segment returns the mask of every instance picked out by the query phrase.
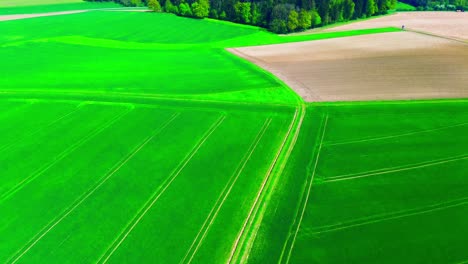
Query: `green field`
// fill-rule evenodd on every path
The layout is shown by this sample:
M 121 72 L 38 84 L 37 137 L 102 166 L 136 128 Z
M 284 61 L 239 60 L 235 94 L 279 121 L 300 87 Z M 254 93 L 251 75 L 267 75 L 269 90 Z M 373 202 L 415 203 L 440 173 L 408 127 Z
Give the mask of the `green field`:
M 121 6 L 115 3 L 111 2 L 84 2 L 80 0 L 38 0 L 34 1 L 26 0 L 22 1 L 14 0 L 0 0 L 0 15 L 21 14 L 31 14 L 40 13 L 55 12 L 75 10 L 103 9 L 114 8 L 122 8 Z
M 140 262 L 163 263 L 268 263 L 281 262 L 302 263 L 426 262 L 443 263 L 468 260 L 462 245 L 468 243 L 463 217 L 467 215 L 467 163 L 468 101 L 398 102 L 306 104 L 290 89 L 269 73 L 225 51 L 229 47 L 300 41 L 397 31 L 389 28 L 295 36 L 278 36 L 258 28 L 211 20 L 195 20 L 164 14 L 92 11 L 78 14 L 0 22 L 0 165 L 0 262 L 17 263 L 133 263 Z
M 302 263 L 460 263 L 468 259 L 465 249 L 467 228 L 465 219 L 468 214 L 468 182 L 466 175 L 468 164 L 468 100 L 443 101 L 310 104 L 295 149 L 272 199 L 275 210 L 267 213 L 260 227 L 253 247 L 244 253 L 251 263 L 279 262 Z
M 402 2 L 397 2 L 396 7 L 395 5 L 395 10 L 398 11 L 416 11 L 416 7 L 413 6 Z

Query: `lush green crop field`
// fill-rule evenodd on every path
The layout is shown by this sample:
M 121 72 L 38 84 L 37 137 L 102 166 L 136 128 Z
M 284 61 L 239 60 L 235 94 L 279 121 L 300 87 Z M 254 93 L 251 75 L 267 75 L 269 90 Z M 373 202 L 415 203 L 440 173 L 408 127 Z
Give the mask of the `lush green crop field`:
M 152 260 L 160 262 L 177 262 L 183 259 L 209 257 L 214 260 L 211 249 L 217 247 L 229 248 L 235 241 L 235 234 L 241 227 L 272 163 L 279 150 L 291 120 L 289 110 L 281 112 L 261 111 L 245 111 L 241 109 L 188 109 L 126 103 L 107 103 L 41 100 L 4 100 L 0 107 L 10 111 L 1 117 L 2 131 L 0 160 L 2 165 L 0 209 L 2 213 L 0 236 L 9 241 L 0 247 L 0 260 L 31 262 L 49 260 L 56 262 L 107 259 L 118 263 L 124 261 Z M 226 259 L 228 250 L 219 252 L 218 260 Z M 223 163 L 214 161 L 223 156 Z
M 291 91 L 257 68 L 225 51 L 226 47 L 318 39 L 352 35 L 394 31 L 392 28 L 321 34 L 309 36 L 281 37 L 250 26 L 240 26 L 230 23 L 188 19 L 166 14 L 94 11 L 85 13 L 62 16 L 37 18 L 18 21 L 8 21 L 0 23 L 0 57 L 4 58 L 5 63 L 0 64 L 0 70 L 6 77 L 0 79 L 1 89 L 19 92 L 45 90 L 49 93 L 60 91 L 83 93 L 97 92 L 135 94 L 186 99 L 198 99 L 211 100 L 295 104 L 297 98 Z M 113 25 L 116 30 L 109 30 L 108 25 Z M 25 28 L 35 28 L 38 30 L 25 30 Z
M 292 157 L 299 157 L 290 161 L 278 187 L 274 204 L 276 210 L 268 213 L 262 226 L 259 230 L 256 244 L 250 251 L 250 262 L 258 263 L 273 262 L 308 263 L 460 263 L 468 259 L 465 247 L 468 241 L 465 235 L 468 231 L 465 220 L 468 213 L 468 181 L 466 172 L 468 167 L 468 100 L 454 101 L 435 101 L 380 103 L 311 104 L 298 141 L 297 152 Z
M 395 9 L 397 11 L 416 11 L 416 7 L 413 6 L 402 2 L 397 2 Z
M 178 263 L 271 262 L 362 262 L 367 260 L 427 257 L 431 255 L 419 253 L 437 245 L 448 253 L 433 259 L 441 262 L 467 259 L 459 245 L 466 241 L 460 216 L 466 215 L 465 201 L 467 182 L 464 176 L 468 105 L 467 101 L 419 104 L 339 104 L 305 105 L 295 93 L 270 74 L 223 50 L 228 47 L 299 41 L 396 31 L 390 28 L 296 36 L 278 36 L 257 28 L 209 20 L 194 20 L 163 14 L 94 11 L 78 14 L 0 22 L 0 213 L 0 262 L 38 263 L 133 262 Z M 442 223 L 432 229 L 434 236 L 428 236 L 429 224 Z M 399 229 L 406 241 L 400 242 L 394 229 Z M 428 216 L 426 226 L 419 224 Z

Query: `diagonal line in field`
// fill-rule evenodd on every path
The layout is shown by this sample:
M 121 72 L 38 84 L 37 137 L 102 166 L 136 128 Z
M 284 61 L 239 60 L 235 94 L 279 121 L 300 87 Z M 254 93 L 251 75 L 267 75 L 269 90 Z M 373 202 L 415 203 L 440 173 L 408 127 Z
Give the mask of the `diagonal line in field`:
M 229 258 L 227 263 L 231 263 L 240 256 L 237 255 L 240 254 L 239 245 L 245 243 L 246 238 L 247 234 L 246 229 L 249 230 L 252 226 L 254 224 L 255 218 L 261 205 L 259 202 L 262 196 L 265 195 L 264 189 L 270 181 L 271 175 L 286 145 L 287 141 L 291 134 L 291 133 L 295 127 L 296 131 L 291 142 L 290 146 L 285 153 L 286 161 L 293 149 L 303 121 L 305 113 L 305 105 L 301 104 L 296 110 L 294 116 L 283 140 L 267 172 L 256 196 L 251 208 L 235 241 L 231 250 Z M 255 238 L 256 237 L 256 233 L 252 236 Z M 249 241 L 253 241 L 254 239 L 250 239 Z M 248 248 L 249 253 L 251 248 Z M 257 229 L 255 226 L 255 232 Z M 245 256 L 243 254 L 242 258 Z
M 362 178 L 379 175 L 390 174 L 396 172 L 406 171 L 411 170 L 439 165 L 458 161 L 468 159 L 468 155 L 464 154 L 465 155 L 460 155 L 444 159 L 433 160 L 424 162 L 417 163 L 401 166 L 394 167 L 378 170 L 370 171 L 357 174 L 342 175 L 340 176 L 328 177 L 323 180 L 324 183 L 341 181 Z
M 46 172 L 48 170 L 58 163 L 74 151 L 83 145 L 91 139 L 109 127 L 131 111 L 133 109 L 129 108 L 129 109 L 111 119 L 95 129 L 90 133 L 84 137 L 74 143 L 68 147 L 53 159 L 51 162 L 47 163 L 43 166 L 18 183 L 13 187 L 0 196 L 0 203 L 2 203 L 7 199 L 20 190 L 29 183 Z
M 228 181 L 225 186 L 202 226 L 196 236 L 186 254 L 180 263 L 191 263 L 198 250 L 203 243 L 204 240 L 212 225 L 223 205 L 237 181 L 258 145 L 273 120 L 269 117 L 265 122 L 260 130 L 257 134 L 254 140 L 238 166 L 235 172 Z M 189 256 L 190 254 L 190 258 L 186 261 Z
M 35 135 L 49 127 L 52 126 L 57 123 L 75 113 L 78 112 L 81 107 L 81 105 L 79 105 L 73 110 L 63 115 L 34 131 L 14 140 L 14 141 L 1 147 L 0 148 L 0 153 L 5 151 L 17 145 L 19 141 L 20 142 L 25 140 L 24 139 Z
M 304 120 L 306 112 L 306 104 L 301 104 L 298 113 L 297 119 L 298 121 L 296 127 L 293 122 L 286 135 L 279 152 L 271 165 L 267 174 L 267 179 L 269 182 L 267 187 L 265 187 L 271 191 L 262 191 L 260 201 L 257 205 L 248 229 L 251 234 L 250 239 L 243 243 L 246 250 L 242 255 L 237 258 L 239 263 L 247 263 L 250 256 L 251 249 L 257 238 L 257 235 L 262 223 L 264 215 L 267 209 L 268 202 L 271 198 L 272 193 L 288 161 L 291 154 L 294 149 L 301 130 L 302 124 Z M 278 161 L 283 150 L 286 146 L 287 139 L 291 138 L 292 130 L 296 129 L 288 146 L 283 157 L 283 161 L 276 170 Z M 278 175 L 273 179 L 268 179 L 274 177 L 271 175 Z
M 463 122 L 465 123 L 454 124 L 454 125 L 438 127 L 439 128 L 428 129 L 410 132 L 392 135 L 369 138 L 366 138 L 353 140 L 337 142 L 333 143 L 334 142 L 324 143 L 324 146 L 331 146 L 346 145 L 350 144 L 381 140 L 395 138 L 426 133 L 431 132 L 439 131 L 448 129 L 453 128 L 467 126 L 468 122 Z
M 450 208 L 462 206 L 468 204 L 468 196 L 463 198 L 457 199 L 445 202 L 438 203 L 422 207 L 390 213 L 385 214 L 381 214 L 362 218 L 333 225 L 322 226 L 312 231 L 307 233 L 306 235 L 314 235 L 347 229 L 360 226 L 392 220 L 418 215 L 425 214 Z
M 224 114 L 214 122 L 214 123 L 207 131 L 200 140 L 188 154 L 184 159 L 176 168 L 172 174 L 163 182 L 153 194 L 150 198 L 135 216 L 135 217 L 128 223 L 132 225 L 126 227 L 124 230 L 111 245 L 111 246 L 101 258 L 97 262 L 107 263 L 110 258 L 144 217 L 147 213 L 165 192 L 176 178 L 177 178 L 186 166 L 191 160 L 208 139 L 214 132 L 223 122 L 227 118 Z
M 91 102 L 102 102 L 114 98 L 123 98 L 127 100 L 138 99 L 143 99 L 159 101 L 171 101 L 188 102 L 205 103 L 226 104 L 235 105 L 258 106 L 269 106 L 288 107 L 295 106 L 291 103 L 266 103 L 235 101 L 212 100 L 188 98 L 181 97 L 175 96 L 169 96 L 166 94 L 133 93 L 123 92 L 118 92 L 106 93 L 105 95 L 101 93 L 81 91 L 79 92 L 68 92 L 65 94 L 61 91 L 48 91 L 48 95 L 62 95 L 83 97 L 87 98 L 91 96 L 97 98 L 95 101 L 89 100 L 86 101 Z M 4 91 L 0 91 L 0 95 L 3 94 L 9 95 L 11 94 L 16 95 L 20 94 L 24 96 L 37 96 L 37 94 L 43 94 L 43 91 L 39 90 L 29 90 L 27 94 L 23 91 L 14 90 Z M 189 107 L 192 109 L 198 109 L 195 107 Z
M 15 263 L 19 260 L 33 247 L 46 235 L 56 226 L 60 223 L 77 208 L 103 185 L 125 165 L 136 155 L 152 140 L 162 131 L 174 120 L 181 114 L 176 113 L 168 120 L 156 129 L 151 135 L 144 139 L 144 141 L 136 146 L 129 154 L 121 159 L 116 165 L 112 167 L 108 173 L 104 174 L 104 177 L 100 178 L 95 186 L 82 195 L 76 200 L 72 204 L 72 205 L 65 210 L 60 216 L 54 219 L 34 236 L 26 245 L 30 245 L 28 247 L 24 246 L 21 250 L 20 253 L 18 252 L 9 259 L 14 259 L 11 263 Z
M 302 208 L 301 212 L 296 229 L 293 236 L 290 248 L 289 248 L 286 260 L 286 263 L 289 263 L 294 247 L 296 239 L 300 229 L 303 218 L 304 217 L 310 195 L 311 190 L 318 165 L 325 135 L 329 117 L 327 113 L 322 128 L 322 132 L 319 145 L 318 144 L 317 154 L 314 165 L 309 184 L 307 191 L 305 195 L 304 204 Z M 281 255 L 280 262 L 285 252 L 288 239 L 285 244 L 282 251 Z M 293 221 L 295 222 L 297 218 Z

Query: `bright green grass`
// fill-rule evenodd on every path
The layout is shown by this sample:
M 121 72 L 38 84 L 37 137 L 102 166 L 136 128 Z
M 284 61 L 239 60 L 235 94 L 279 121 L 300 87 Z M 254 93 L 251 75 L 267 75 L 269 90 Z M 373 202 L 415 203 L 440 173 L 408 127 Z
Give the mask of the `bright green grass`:
M 0 56 L 6 59 L 0 65 L 0 71 L 5 74 L 5 78 L 0 79 L 0 86 L 3 90 L 18 91 L 30 91 L 45 90 L 49 93 L 62 91 L 83 93 L 96 92 L 133 94 L 201 100 L 256 102 L 280 104 L 294 104 L 297 97 L 274 78 L 262 71 L 225 51 L 227 47 L 310 40 L 394 31 L 396 29 L 388 28 L 298 36 L 281 37 L 257 28 L 248 26 L 239 26 L 232 23 L 188 19 L 166 14 L 94 11 L 80 14 L 15 21 L 8 21 L 0 24 L 0 30 L 5 33 L 0 36 Z M 38 29 L 30 32 L 23 29 L 32 27 Z M 108 25 L 114 25 L 116 30 L 109 30 Z
M 83 259 L 94 260 L 104 257 L 119 263 L 125 260 L 151 259 L 163 262 L 178 262 L 186 256 L 196 258 L 215 247 L 228 248 L 235 242 L 236 234 L 247 215 L 281 142 L 290 121 L 290 113 L 215 109 L 203 111 L 163 108 L 133 104 L 104 104 L 43 101 L 18 101 L 16 113 L 1 120 L 7 136 L 2 142 L 1 163 L 10 165 L 2 168 L 2 179 L 0 187 L 0 210 L 3 214 L 1 236 L 8 237 L 8 243 L 0 247 L 0 260 L 20 259 L 25 262 L 46 260 L 78 262 Z M 9 128 L 18 123 L 26 124 L 20 135 Z M 228 251 L 219 250 L 217 258 L 221 262 L 227 258 Z M 212 163 L 222 155 L 224 163 Z M 31 159 L 20 158 L 26 151 Z M 21 232 L 16 231 L 13 226 L 22 226 Z M 203 224 L 207 219 L 213 222 L 208 226 Z M 216 217 L 211 213 L 215 208 L 217 212 Z M 38 112 L 42 108 L 50 111 Z M 148 229 L 157 232 L 149 234 Z M 137 228 L 131 228 L 137 222 Z M 203 238 L 196 234 L 203 233 Z
M 299 138 L 297 158 L 291 161 L 282 177 L 283 185 L 277 191 L 277 196 L 270 206 L 278 209 L 270 212 L 257 236 L 257 241 L 250 253 L 252 262 L 259 263 L 282 261 L 292 263 L 457 263 L 468 259 L 464 246 L 468 241 L 464 234 L 468 231 L 463 220 L 468 213 L 468 206 L 466 170 L 468 166 L 468 100 L 455 101 L 435 101 L 383 103 L 310 104 L 308 118 Z M 297 208 L 292 204 L 301 204 Z M 305 200 L 307 205 L 303 211 Z
M 41 13 L 54 12 L 76 10 L 96 9 L 113 8 L 121 8 L 121 6 L 112 2 L 102 2 L 98 3 L 94 2 L 86 2 L 78 0 L 38 0 L 34 1 L 24 0 L 0 0 L 0 15 L 19 14 L 28 14 Z
M 390 259 L 391 244 L 359 244 L 350 238 L 361 234 L 343 234 L 339 237 L 309 237 L 323 227 L 405 209 L 402 204 L 383 191 L 378 193 L 368 187 L 377 184 L 399 199 L 408 199 L 408 190 L 415 189 L 418 196 L 407 203 L 418 210 L 444 199 L 458 199 L 466 182 L 461 176 L 459 167 L 448 168 L 452 176 L 440 179 L 441 172 L 430 172 L 430 178 L 440 185 L 433 196 L 426 184 L 417 188 L 407 181 L 386 184 L 353 180 L 330 182 L 331 177 L 394 166 L 403 166 L 463 154 L 466 144 L 464 127 L 453 124 L 467 122 L 467 101 L 424 104 L 347 104 L 309 105 L 305 110 L 304 103 L 292 91 L 270 74 L 228 53 L 224 48 L 230 47 L 311 40 L 397 31 L 390 28 L 296 36 L 278 36 L 258 28 L 210 20 L 195 20 L 162 14 L 93 11 L 79 14 L 0 22 L 0 37 L 0 165 L 0 197 L 0 238 L 9 242 L 0 244 L 0 262 L 18 261 L 27 263 L 140 262 L 173 263 L 278 262 L 284 245 L 289 249 L 291 235 L 314 170 L 317 174 L 290 260 L 296 263 L 313 261 L 343 263 L 344 252 L 357 262 L 376 259 L 362 253 L 370 250 Z M 321 137 L 323 118 L 328 114 L 329 120 L 317 169 L 313 166 Z M 437 229 L 442 244 L 464 239 L 453 232 L 443 234 Z M 457 247 L 446 247 L 458 261 L 466 258 Z M 429 238 L 416 245 L 428 250 L 435 243 Z M 365 229 L 369 242 L 384 237 Z M 446 128 L 453 132 L 444 142 L 439 136 Z M 446 192 L 453 181 L 459 186 L 451 195 Z M 403 224 L 395 224 L 382 230 L 402 228 Z M 465 212 L 453 211 L 452 218 Z M 393 259 L 406 255 L 400 252 Z M 410 175 L 412 182 L 419 176 Z M 367 181 L 374 177 L 362 177 Z
M 395 9 L 397 11 L 416 11 L 416 8 L 414 6 L 401 2 L 397 2 Z

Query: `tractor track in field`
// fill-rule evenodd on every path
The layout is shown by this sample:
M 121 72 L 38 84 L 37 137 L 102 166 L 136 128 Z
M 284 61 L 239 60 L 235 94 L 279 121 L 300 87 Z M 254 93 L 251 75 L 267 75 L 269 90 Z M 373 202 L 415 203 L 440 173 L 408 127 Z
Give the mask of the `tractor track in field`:
M 0 153 L 6 151 L 15 146 L 21 141 L 22 141 L 27 138 L 29 138 L 39 133 L 47 128 L 52 126 L 55 124 L 79 111 L 82 105 L 77 105 L 76 109 L 73 110 L 57 118 L 35 130 L 22 136 L 15 139 L 11 142 L 0 147 Z
M 234 173 L 228 181 L 202 226 L 195 238 L 186 254 L 180 263 L 191 263 L 199 248 L 202 244 L 205 238 L 223 205 L 225 201 L 229 195 L 232 189 L 235 185 L 239 177 L 242 173 L 245 167 L 258 146 L 271 123 L 273 119 L 268 118 L 264 123 L 259 132 L 257 133 L 256 137 L 247 151 Z M 190 258 L 187 260 L 190 254 Z
M 259 102 L 237 101 L 226 101 L 191 98 L 187 98 L 184 96 L 175 96 L 160 94 L 139 93 L 105 92 L 87 92 L 81 91 L 77 92 L 71 91 L 45 91 L 41 90 L 27 91 L 26 92 L 18 90 L 0 90 L 0 95 L 23 99 L 33 99 L 37 100 L 44 99 L 54 99 L 60 96 L 62 100 L 77 101 L 100 102 L 120 104 L 130 103 L 144 105 L 153 105 L 160 102 L 177 102 L 207 104 L 243 106 L 254 106 L 277 107 L 296 107 L 296 103 L 267 103 Z M 150 100 L 146 103 L 142 103 L 137 100 Z M 189 107 L 193 109 L 197 107 Z
M 7 199 L 23 188 L 28 184 L 34 180 L 42 175 L 73 152 L 90 140 L 111 126 L 126 115 L 134 109 L 130 108 L 125 111 L 117 115 L 113 118 L 94 129 L 88 134 L 68 147 L 59 154 L 54 157 L 51 162 L 45 164 L 34 172 L 22 180 L 14 186 L 0 196 L 0 203 L 2 203 Z
M 297 236 L 298 235 L 308 202 L 314 179 L 318 165 L 320 157 L 321 150 L 323 146 L 323 142 L 325 137 L 328 120 L 328 114 L 324 117 L 322 117 L 322 131 L 319 143 L 317 146 L 317 153 L 314 164 L 309 183 L 307 188 L 307 192 L 304 191 L 303 197 L 301 197 L 301 204 L 303 199 L 304 200 L 300 216 L 298 210 L 291 226 L 292 229 L 294 227 L 299 215 L 299 218 L 295 231 L 291 230 L 290 231 L 287 238 L 284 244 L 280 257 L 279 262 L 281 263 L 286 253 L 286 249 L 288 245 L 292 234 L 292 240 L 287 253 L 285 263 L 289 263 L 294 247 Z M 300 209 L 301 207 L 297 208 Z
M 114 253 L 119 248 L 129 235 L 140 222 L 148 212 L 165 192 L 176 178 L 177 178 L 198 151 L 223 122 L 226 118 L 226 115 L 222 114 L 208 129 L 199 141 L 191 150 L 188 154 L 165 181 L 158 187 L 150 198 L 138 212 L 123 230 L 121 234 L 120 233 L 111 245 L 99 259 L 97 262 L 100 263 L 107 263 Z
M 287 161 L 294 147 L 299 134 L 306 111 L 305 105 L 298 97 L 298 105 L 295 113 L 284 139 L 269 169 L 261 186 L 249 213 L 241 229 L 233 246 L 227 263 L 238 262 L 247 262 L 253 242 L 255 241 L 258 230 L 262 222 L 265 211 L 268 205 L 268 200 L 267 198 L 271 196 L 272 189 L 275 185 L 279 176 L 284 168 Z M 282 164 L 277 163 L 281 158 Z M 278 165 L 279 169 L 275 171 Z M 260 211 L 260 215 L 258 215 L 259 209 Z
M 464 160 L 468 159 L 468 154 L 462 154 L 464 155 L 459 155 L 447 158 L 433 160 L 422 162 L 405 165 L 370 171 L 353 174 L 351 174 L 329 177 L 324 177 L 321 183 L 340 182 L 338 181 L 350 180 L 369 177 L 378 175 L 391 174 L 391 173 L 405 171 L 422 168 L 435 166 L 448 163 Z
M 416 135 L 426 133 L 439 131 L 448 129 L 453 128 L 467 126 L 468 122 L 464 122 L 462 123 L 455 124 L 453 125 L 443 126 L 435 128 L 422 130 L 414 131 L 403 133 L 393 135 L 381 136 L 377 137 L 367 138 L 352 140 L 345 141 L 333 142 L 324 143 L 324 146 L 328 147 L 333 146 L 346 145 L 350 144 L 366 142 L 382 140 L 389 139 L 398 138 L 408 136 Z
M 336 224 L 317 227 L 304 232 L 303 236 L 314 236 L 322 234 L 361 226 L 393 220 L 402 218 L 407 217 L 430 213 L 447 209 L 461 206 L 468 205 L 468 197 L 464 197 L 462 198 L 456 199 L 444 202 L 441 202 L 421 207 L 389 213 L 381 214 L 376 215 L 367 217 L 360 218 Z
M 16 263 L 32 248 L 45 236 L 54 228 L 59 224 L 69 215 L 93 194 L 124 166 L 129 161 L 143 149 L 146 145 L 169 125 L 174 120 L 180 115 L 180 113 L 176 113 L 155 130 L 146 138 L 139 144 L 138 144 L 125 156 L 110 169 L 108 173 L 104 174 L 104 176 L 97 181 L 94 187 L 90 189 L 77 198 L 73 203 L 54 219 L 50 222 L 42 229 L 35 235 L 32 238 L 29 242 L 11 257 L 7 262 Z

